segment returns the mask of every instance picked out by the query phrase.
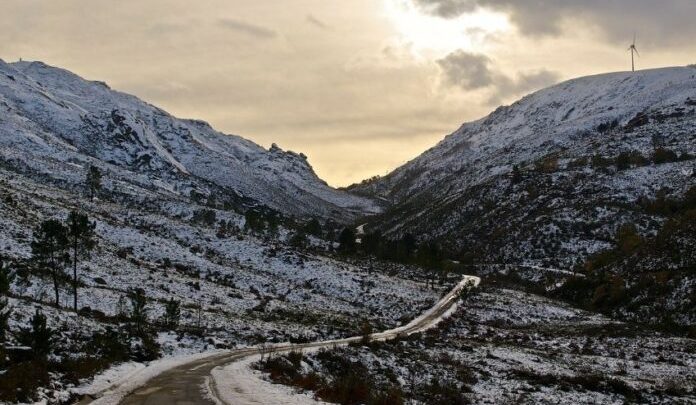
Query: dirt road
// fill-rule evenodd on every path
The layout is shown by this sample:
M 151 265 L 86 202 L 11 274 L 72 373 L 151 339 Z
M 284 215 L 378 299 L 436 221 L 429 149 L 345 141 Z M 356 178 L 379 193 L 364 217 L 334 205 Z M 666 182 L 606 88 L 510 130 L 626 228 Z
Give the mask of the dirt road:
M 117 387 L 113 387 L 96 400 L 85 400 L 80 403 L 106 404 L 145 405 L 178 404 L 182 405 L 199 404 L 212 405 L 228 403 L 256 403 L 253 399 L 254 392 L 250 392 L 241 386 L 237 387 L 234 381 L 225 381 L 228 391 L 237 392 L 242 398 L 230 400 L 229 395 L 225 396 L 226 402 L 221 399 L 213 381 L 208 388 L 212 370 L 263 353 L 279 353 L 302 350 L 333 347 L 361 341 L 362 335 L 349 338 L 303 344 L 284 344 L 235 350 L 215 355 L 172 368 L 148 380 L 145 384 L 124 397 Z M 478 286 L 480 278 L 472 276 L 465 276 L 462 281 L 431 308 L 420 316 L 404 326 L 370 335 L 370 340 L 389 340 L 401 336 L 421 332 L 437 324 L 459 299 L 461 292 L 465 289 Z

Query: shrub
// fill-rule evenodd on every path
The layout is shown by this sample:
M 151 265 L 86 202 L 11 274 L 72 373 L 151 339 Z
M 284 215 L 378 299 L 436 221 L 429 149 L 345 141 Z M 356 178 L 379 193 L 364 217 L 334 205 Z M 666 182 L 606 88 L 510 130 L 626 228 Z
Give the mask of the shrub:
M 536 162 L 535 165 L 537 171 L 543 173 L 552 173 L 558 170 L 558 166 L 559 166 L 557 157 L 547 157 Z
M 192 219 L 193 222 L 209 226 L 215 225 L 216 221 L 216 214 L 214 210 L 205 209 L 194 212 Z
M 38 308 L 30 321 L 31 327 L 22 329 L 18 335 L 18 340 L 25 345 L 31 347 L 33 355 L 35 359 L 45 359 L 51 352 L 54 341 L 54 331 L 47 326 L 46 318 Z
M 652 155 L 652 161 L 656 164 L 661 164 L 678 161 L 678 157 L 676 153 L 668 149 L 661 147 L 657 147 L 654 151 Z
M 0 401 L 30 403 L 36 399 L 34 396 L 37 388 L 48 386 L 49 381 L 48 366 L 45 360 L 35 360 L 33 361 L 20 363 L 10 367 L 2 374 L 0 374 Z
M 591 163 L 593 168 L 597 169 L 609 167 L 612 163 L 612 159 L 606 158 L 600 155 L 593 155 Z
M 619 154 L 615 160 L 616 165 L 618 170 L 625 170 L 635 166 L 642 166 L 648 163 L 646 158 L 638 151 L 632 151 L 628 152 L 623 152 Z

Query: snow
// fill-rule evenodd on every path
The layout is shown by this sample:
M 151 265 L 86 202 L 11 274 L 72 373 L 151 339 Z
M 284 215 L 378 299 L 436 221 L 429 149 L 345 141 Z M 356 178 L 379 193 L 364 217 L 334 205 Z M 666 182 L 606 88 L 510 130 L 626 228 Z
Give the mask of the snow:
M 368 219 L 367 229 L 379 229 L 385 237 L 397 238 L 411 232 L 420 241 L 436 241 L 450 254 L 481 251 L 481 260 L 517 264 L 529 264 L 562 272 L 536 269 L 538 279 L 554 273 L 564 277 L 589 256 L 610 247 L 618 223 L 646 224 L 645 233 L 655 232 L 662 220 L 634 208 L 639 199 L 654 199 L 659 190 L 667 187 L 671 198 L 679 198 L 696 183 L 692 174 L 696 165 L 696 110 L 690 100 L 696 99 L 696 70 L 692 67 L 675 67 L 634 72 L 622 72 L 579 78 L 536 92 L 509 106 L 500 107 L 486 117 L 465 124 L 426 152 L 378 180 L 351 187 L 350 191 L 393 201 L 384 214 Z M 613 161 L 624 152 L 641 154 L 646 161 L 634 167 L 618 169 Z M 651 155 L 661 146 L 685 158 L 673 162 L 655 162 Z M 628 125 L 639 113 L 648 118 L 641 126 Z M 605 167 L 592 161 L 596 155 L 613 162 Z M 542 164 L 547 160 L 559 162 L 557 168 L 545 169 Z M 512 179 L 512 166 L 518 166 L 520 178 Z
M 308 394 L 296 392 L 291 388 L 282 385 L 274 384 L 263 379 L 263 373 L 257 370 L 252 369 L 251 365 L 261 359 L 261 355 L 254 355 L 235 362 L 225 367 L 214 368 L 211 374 L 213 382 L 212 388 L 222 403 L 239 405 L 272 404 L 305 405 L 327 404 L 314 399 Z
M 0 62 L 0 93 L 0 107 L 3 111 L 0 121 L 0 157 L 27 160 L 28 166 L 46 165 L 46 161 L 85 162 L 95 158 L 112 165 L 111 169 L 127 177 L 126 172 L 134 169 L 171 184 L 174 188 L 208 190 L 211 182 L 228 193 L 232 192 L 291 215 L 344 219 L 380 211 L 380 205 L 369 199 L 334 189 L 318 178 L 304 155 L 282 150 L 275 146 L 269 150 L 241 137 L 219 133 L 204 122 L 179 119 L 130 95 L 114 91 L 99 83 L 88 81 L 70 72 L 38 62 Z M 68 176 L 68 168 L 58 166 L 53 176 L 57 178 Z
M 113 383 L 125 380 L 128 387 L 136 387 L 163 370 L 217 348 L 228 350 L 265 341 L 280 342 L 295 339 L 313 340 L 337 338 L 357 330 L 356 321 L 362 319 L 390 327 L 432 305 L 441 292 L 427 288 L 418 269 L 386 263 L 350 262 L 324 251 L 327 242 L 319 241 L 312 251 L 299 251 L 283 244 L 289 231 L 281 226 L 276 236 L 257 236 L 238 230 L 224 238 L 217 235 L 217 224 L 211 227 L 191 222 L 192 211 L 213 208 L 218 220 L 225 220 L 239 227 L 245 218 L 238 212 L 199 205 L 170 190 L 171 178 L 149 177 L 136 172 L 123 172 L 110 166 L 104 171 L 105 187 L 117 184 L 114 193 L 104 193 L 99 200 L 91 201 L 82 195 L 82 187 L 69 185 L 82 183 L 84 174 L 75 168 L 76 161 L 32 160 L 41 171 L 31 175 L 0 168 L 0 253 L 11 258 L 31 257 L 30 245 L 32 230 L 40 221 L 51 218 L 64 220 L 76 202 L 91 214 L 89 218 L 97 222 L 98 250 L 78 266 L 78 274 L 84 284 L 79 290 L 78 305 L 107 316 L 117 315 L 120 306 L 128 306 L 127 292 L 133 288 L 143 288 L 148 298 L 149 318 L 155 321 L 162 316 L 165 301 L 173 297 L 182 303 L 182 327 L 189 327 L 197 323 L 196 306 L 201 305 L 202 325 L 208 327 L 205 337 L 159 333 L 164 360 L 147 365 L 125 364 L 100 376 L 93 382 L 81 381 L 80 393 L 96 393 Z M 60 330 L 59 345 L 64 353 L 81 354 L 81 346 L 96 332 L 103 332 L 107 327 L 121 329 L 124 325 L 96 321 L 98 317 L 77 318 L 73 312 L 51 308 L 52 292 L 50 281 L 31 276 L 28 284 L 16 283 L 13 288 L 11 329 L 25 327 L 36 306 L 42 307 L 51 327 Z M 61 382 L 61 375 L 56 375 L 42 397 L 66 397 L 77 387 Z M 71 293 L 63 288 L 60 301 L 65 308 L 71 305 Z M 117 399 L 126 389 L 108 394 Z M 84 168 L 90 160 L 79 160 Z
M 76 392 L 93 396 L 98 398 L 91 404 L 98 405 L 117 405 L 127 394 L 144 385 L 151 379 L 168 370 L 197 360 L 201 360 L 221 353 L 221 351 L 213 351 L 187 355 L 169 357 L 154 361 L 146 365 L 138 363 L 129 363 L 110 369 L 96 377 L 93 383 L 82 387 L 78 388 Z
M 257 370 L 252 369 L 251 365 L 263 359 L 263 354 L 245 355 L 241 360 L 235 361 L 226 366 L 213 369 L 211 383 L 206 385 L 212 398 L 218 397 L 223 403 L 239 405 L 256 404 L 269 404 L 278 403 L 300 405 L 323 403 L 314 400 L 302 393 L 298 394 L 283 386 L 279 386 L 263 380 L 263 374 Z M 434 327 L 440 322 L 450 316 L 457 308 L 457 304 L 450 304 L 453 300 L 458 300 L 460 291 L 477 287 L 481 281 L 480 277 L 466 276 L 434 306 L 403 326 L 372 334 L 371 339 L 377 341 L 382 341 L 395 338 L 407 331 L 407 335 L 423 332 Z M 287 352 L 295 350 L 305 353 L 312 353 L 324 348 L 336 348 L 361 340 L 363 336 L 357 336 L 349 338 L 330 340 L 303 345 L 293 345 L 288 343 L 271 345 L 266 347 L 274 353 Z M 415 329 L 420 324 L 444 305 L 451 305 L 446 312 Z

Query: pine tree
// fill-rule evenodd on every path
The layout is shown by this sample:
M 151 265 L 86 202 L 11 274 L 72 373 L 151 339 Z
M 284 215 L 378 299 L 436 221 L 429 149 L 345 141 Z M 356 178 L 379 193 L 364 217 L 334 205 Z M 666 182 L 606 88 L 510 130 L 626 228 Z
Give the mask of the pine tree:
M 77 268 L 79 258 L 87 257 L 91 251 L 96 245 L 94 230 L 97 224 L 89 222 L 88 215 L 72 211 L 67 218 L 67 229 L 72 258 L 73 272 L 72 286 L 73 292 L 73 309 L 77 312 L 77 289 L 78 285 Z
M 86 183 L 89 190 L 90 200 L 93 200 L 95 195 L 101 188 L 101 182 L 102 176 L 100 171 L 98 167 L 90 165 L 86 177 Z
M 306 234 L 302 231 L 296 231 L 290 239 L 289 242 L 291 246 L 298 248 L 303 248 L 307 246 L 308 240 Z
M 31 244 L 32 251 L 35 264 L 40 273 L 49 275 L 52 279 L 55 297 L 55 306 L 60 307 L 59 292 L 61 284 L 63 283 L 65 276 L 62 270 L 64 264 L 68 259 L 67 251 L 68 245 L 67 231 L 64 225 L 60 221 L 54 220 L 46 220 L 39 225 L 34 231 L 34 239 Z
M 280 220 L 279 215 L 275 212 L 270 212 L 267 216 L 267 233 L 270 235 L 276 235 L 280 224 Z
M 339 250 L 345 253 L 354 253 L 356 245 L 355 238 L 356 240 L 355 234 L 353 230 L 349 228 L 344 228 L 339 237 Z
M 125 320 L 129 317 L 127 305 L 124 296 L 120 296 L 116 307 L 116 316 L 121 320 Z
M 6 335 L 9 330 L 8 325 L 8 321 L 11 314 L 12 309 L 9 305 L 8 299 L 0 295 L 0 344 L 4 344 L 6 339 Z M 3 358 L 0 358 L 0 363 L 2 363 Z
M 265 227 L 265 224 L 262 218 L 261 213 L 252 209 L 250 209 L 245 212 L 245 222 L 244 227 L 247 232 L 256 233 L 263 231 Z
M 10 291 L 10 288 L 14 278 L 14 274 L 10 270 L 10 266 L 8 262 L 0 255 L 0 296 L 4 295 L 8 295 Z
M 315 218 L 313 218 L 305 225 L 304 230 L 307 234 L 312 235 L 317 237 L 321 237 L 322 233 L 322 227 L 320 222 Z
M 35 358 L 40 359 L 44 358 L 50 353 L 54 340 L 54 331 L 47 326 L 46 318 L 43 314 L 40 309 L 37 309 L 30 321 L 31 328 L 23 328 L 19 335 L 19 342 L 32 348 L 32 352 Z
M 147 301 L 144 290 L 141 288 L 133 289 L 129 294 L 129 298 L 131 302 L 131 311 L 130 315 L 131 331 L 132 334 L 140 337 L 146 336 L 145 329 L 147 321 L 147 314 L 148 310 L 147 305 Z
M 514 165 L 512 171 L 512 183 L 515 184 L 516 184 L 522 181 L 523 177 L 522 178 L 522 174 L 518 166 L 516 165 Z
M 376 255 L 379 253 L 382 240 L 381 234 L 378 230 L 377 232 L 367 233 L 361 237 L 361 246 L 362 250 L 367 254 Z
M 170 300 L 166 303 L 165 307 L 165 311 L 164 322 L 166 327 L 172 330 L 176 329 L 179 323 L 181 314 L 180 301 L 174 300 L 174 298 L 170 298 Z
M 11 310 L 8 299 L 5 297 L 9 294 L 14 275 L 10 271 L 9 266 L 1 255 L 0 257 L 0 344 L 4 344 L 8 327 L 8 321 L 10 316 Z M 2 362 L 3 358 L 0 358 L 0 362 Z

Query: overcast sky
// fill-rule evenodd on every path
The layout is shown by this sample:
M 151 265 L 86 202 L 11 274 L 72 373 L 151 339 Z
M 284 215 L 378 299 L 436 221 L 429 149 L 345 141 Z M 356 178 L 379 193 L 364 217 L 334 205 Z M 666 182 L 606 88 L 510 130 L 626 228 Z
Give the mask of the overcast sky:
M 268 147 L 273 141 L 283 148 L 306 153 L 319 175 L 333 185 L 346 185 L 377 174 L 381 175 L 421 153 L 466 121 L 482 117 L 501 103 L 508 103 L 533 90 L 576 76 L 630 69 L 630 55 L 626 49 L 637 31 L 638 68 L 647 68 L 696 63 L 696 0 L 283 0 L 118 0 L 2 0 L 0 19 L 0 58 L 7 60 L 38 60 L 69 69 L 89 79 L 106 81 L 114 88 L 136 95 L 181 117 L 204 119 L 223 132 L 241 135 Z

